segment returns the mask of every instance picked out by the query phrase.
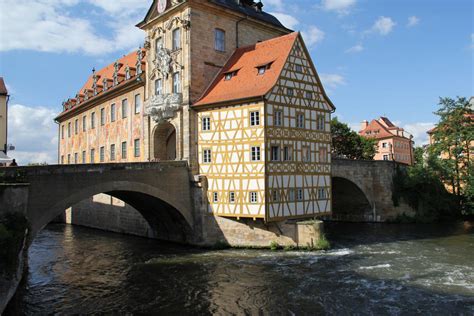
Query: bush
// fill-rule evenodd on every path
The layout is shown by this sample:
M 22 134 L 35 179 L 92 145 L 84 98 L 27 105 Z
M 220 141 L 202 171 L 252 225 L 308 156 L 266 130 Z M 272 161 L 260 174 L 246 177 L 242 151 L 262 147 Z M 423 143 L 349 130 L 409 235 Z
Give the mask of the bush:
M 272 241 L 270 244 L 270 248 L 272 251 L 276 251 L 276 250 L 280 249 L 280 245 L 275 241 Z
M 330 242 L 326 239 L 325 235 L 322 235 L 318 240 L 314 246 L 315 249 L 318 250 L 326 250 L 330 249 Z

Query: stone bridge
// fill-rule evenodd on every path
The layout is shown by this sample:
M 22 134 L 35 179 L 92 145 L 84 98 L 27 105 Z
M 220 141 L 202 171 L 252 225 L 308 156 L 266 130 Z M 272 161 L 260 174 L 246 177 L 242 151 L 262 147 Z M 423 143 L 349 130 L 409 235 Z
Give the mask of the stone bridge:
M 404 213 L 412 215 L 413 211 L 408 205 L 401 203 L 399 207 L 395 207 L 392 199 L 393 185 L 393 179 L 397 166 L 403 168 L 404 166 L 391 161 L 380 161 L 337 159 L 332 159 L 332 166 L 333 206 L 333 212 L 331 219 L 335 220 L 365 222 L 381 222 L 395 218 L 398 215 Z
M 197 223 L 194 212 L 193 191 L 193 185 L 187 163 L 183 161 L 174 162 L 76 165 L 54 165 L 48 166 L 4 168 L 0 171 L 5 178 L 19 179 L 26 183 L 23 197 L 14 196 L 12 204 L 27 200 L 23 207 L 31 226 L 30 241 L 46 225 L 71 206 L 85 199 L 100 193 L 105 193 L 121 200 L 135 208 L 148 222 L 156 238 L 185 242 L 189 242 L 196 237 L 194 233 Z

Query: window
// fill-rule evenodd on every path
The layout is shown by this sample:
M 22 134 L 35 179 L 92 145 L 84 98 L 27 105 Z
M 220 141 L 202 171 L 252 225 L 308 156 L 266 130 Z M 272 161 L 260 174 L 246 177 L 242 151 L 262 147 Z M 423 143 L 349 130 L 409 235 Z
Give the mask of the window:
M 304 114 L 298 114 L 297 117 L 297 123 L 296 121 L 297 128 L 304 128 L 305 126 L 305 118 Z
M 82 123 L 82 129 L 84 133 L 87 129 L 87 116 L 83 116 Z
M 213 201 L 214 203 L 218 203 L 218 199 L 219 201 L 218 196 L 218 192 L 213 192 Z
M 181 30 L 178 28 L 177 28 L 173 30 L 172 35 L 172 49 L 175 50 L 176 50 L 181 48 Z
M 306 146 L 304 147 L 302 147 L 302 160 L 305 162 L 310 162 L 311 160 L 311 154 L 310 147 Z
M 180 73 L 179 72 L 175 72 L 173 75 L 173 93 L 180 93 L 181 91 Z
M 309 99 L 313 99 L 313 93 L 309 91 L 306 91 L 306 98 Z
M 253 191 L 251 192 L 250 193 L 250 203 L 254 204 L 257 203 L 258 203 L 258 197 L 257 192 Z
M 231 204 L 235 203 L 235 192 L 229 192 L 229 203 L 233 203 Z
M 105 125 L 105 108 L 102 108 L 100 111 L 100 120 L 101 126 Z
M 295 190 L 293 189 L 289 189 L 288 194 L 288 201 L 290 202 L 294 202 L 295 200 Z
M 256 126 L 260 125 L 260 112 L 258 111 L 253 111 L 251 112 L 250 113 L 250 126 Z
M 387 143 L 385 142 L 382 143 L 382 148 L 387 148 Z
M 101 163 L 105 161 L 105 147 L 101 146 L 103 147 L 100 147 L 100 161 Z
M 209 131 L 211 130 L 210 123 L 210 117 L 203 117 L 202 120 L 202 130 L 205 131 Z
M 141 111 L 141 96 L 140 94 L 136 94 L 135 97 L 134 104 L 135 102 L 134 112 L 135 114 L 139 114 Z
M 95 112 L 92 112 L 91 115 L 91 129 L 94 129 L 95 127 Z
M 80 120 L 76 119 L 74 125 L 74 129 L 75 135 L 77 135 L 79 131 L 79 121 Z
M 292 88 L 287 88 L 287 95 L 291 97 L 294 96 L 294 89 Z
M 122 142 L 121 147 L 121 159 L 127 159 L 127 142 Z
M 115 144 L 111 144 L 110 147 L 110 159 L 111 161 L 115 161 L 116 157 L 115 146 Z
M 327 154 L 327 149 L 326 147 L 323 147 L 319 148 L 319 162 L 322 163 L 326 163 L 328 160 L 328 156 L 327 158 L 328 152 Z
M 319 115 L 317 116 L 316 125 L 316 129 L 322 131 L 326 130 L 325 129 L 325 119 L 323 115 Z
M 261 75 L 265 74 L 266 70 L 266 66 L 261 66 L 259 67 L 258 68 L 258 74 Z
M 318 189 L 318 199 L 323 200 L 321 199 L 326 199 L 327 197 L 327 193 L 326 189 L 322 188 L 323 189 Z
M 272 201 L 274 202 L 278 202 L 280 199 L 278 190 L 272 190 L 271 197 L 272 195 Z
M 78 153 L 74 153 L 74 164 L 78 164 Z
M 68 160 L 67 163 L 70 164 L 71 164 L 71 156 L 72 155 L 68 154 L 67 159 Z
M 121 108 L 122 106 L 121 112 L 122 110 L 122 119 L 127 118 L 128 116 L 128 99 L 124 99 L 123 101 L 122 99 L 122 104 Z
M 71 124 L 69 121 L 68 126 L 68 137 L 71 137 Z
M 278 146 L 271 146 L 271 161 L 280 161 L 280 147 Z
M 85 164 L 86 162 L 86 151 L 82 151 L 82 163 Z
M 155 93 L 156 95 L 160 95 L 164 92 L 163 91 L 162 79 L 156 79 L 155 82 Z
M 64 139 L 65 129 L 63 124 L 61 127 L 61 139 Z
M 296 193 L 296 197 L 297 201 L 303 201 L 304 199 L 304 193 L 303 189 L 299 188 L 301 189 L 297 189 Z
M 139 139 L 135 139 L 134 142 L 134 157 L 139 157 L 140 155 L 140 141 Z
M 212 160 L 211 155 L 211 150 L 209 149 L 204 149 L 203 152 L 203 163 L 211 163 Z
M 251 160 L 254 161 L 260 161 L 261 157 L 260 147 L 258 146 L 252 146 L 251 149 Z
M 111 122 L 115 122 L 116 118 L 116 107 L 114 102 L 112 105 L 111 103 L 110 114 L 111 118 Z
M 61 164 L 64 164 L 64 155 L 61 155 Z
M 288 146 L 285 146 L 283 149 L 283 157 L 284 161 L 291 161 L 292 159 L 292 148 Z
M 231 71 L 233 72 L 228 72 L 224 74 L 224 80 L 228 81 L 229 80 L 230 80 L 235 76 L 237 75 L 237 71 Z
M 302 73 L 303 71 L 303 69 L 301 65 L 297 64 L 296 66 L 295 64 L 295 68 L 296 72 Z
M 217 51 L 224 52 L 225 50 L 225 31 L 224 31 L 220 29 L 215 29 L 215 50 Z
M 388 161 L 389 159 L 389 155 L 383 155 L 383 160 Z
M 95 161 L 95 149 L 91 149 L 90 152 L 90 163 L 94 163 Z
M 277 126 L 282 126 L 282 118 L 283 114 L 282 111 L 275 111 L 274 114 L 274 125 Z

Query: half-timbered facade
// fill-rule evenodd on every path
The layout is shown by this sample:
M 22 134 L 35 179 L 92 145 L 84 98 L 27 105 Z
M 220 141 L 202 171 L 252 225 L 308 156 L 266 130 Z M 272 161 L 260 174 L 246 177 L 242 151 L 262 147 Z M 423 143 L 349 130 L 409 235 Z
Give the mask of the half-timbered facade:
M 208 191 L 209 211 L 220 216 L 261 218 L 270 221 L 292 218 L 313 217 L 331 212 L 330 149 L 330 115 L 334 108 L 324 91 L 299 32 L 287 35 L 238 49 L 231 58 L 203 96 L 194 106 L 200 120 L 198 145 L 200 173 L 208 178 Z

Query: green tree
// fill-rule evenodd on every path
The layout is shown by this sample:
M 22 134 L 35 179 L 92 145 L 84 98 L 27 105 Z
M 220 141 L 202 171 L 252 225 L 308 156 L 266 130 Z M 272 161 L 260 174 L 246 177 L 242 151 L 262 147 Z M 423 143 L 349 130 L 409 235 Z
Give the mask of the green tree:
M 472 170 L 471 155 L 473 148 L 471 145 L 474 139 L 474 123 L 472 119 L 473 112 L 467 99 L 462 97 L 457 97 L 456 99 L 446 98 L 440 98 L 439 104 L 440 108 L 434 113 L 439 117 L 439 121 L 432 135 L 433 142 L 430 148 L 430 155 L 439 158 L 433 166 L 442 180 L 450 185 L 453 193 L 459 197 L 461 202 L 466 200 L 466 195 L 470 189 L 472 178 Z
M 376 153 L 376 141 L 373 139 L 364 138 L 350 128 L 347 124 L 341 122 L 336 118 L 331 119 L 332 147 L 332 153 L 336 156 L 351 159 L 356 159 L 373 160 Z

